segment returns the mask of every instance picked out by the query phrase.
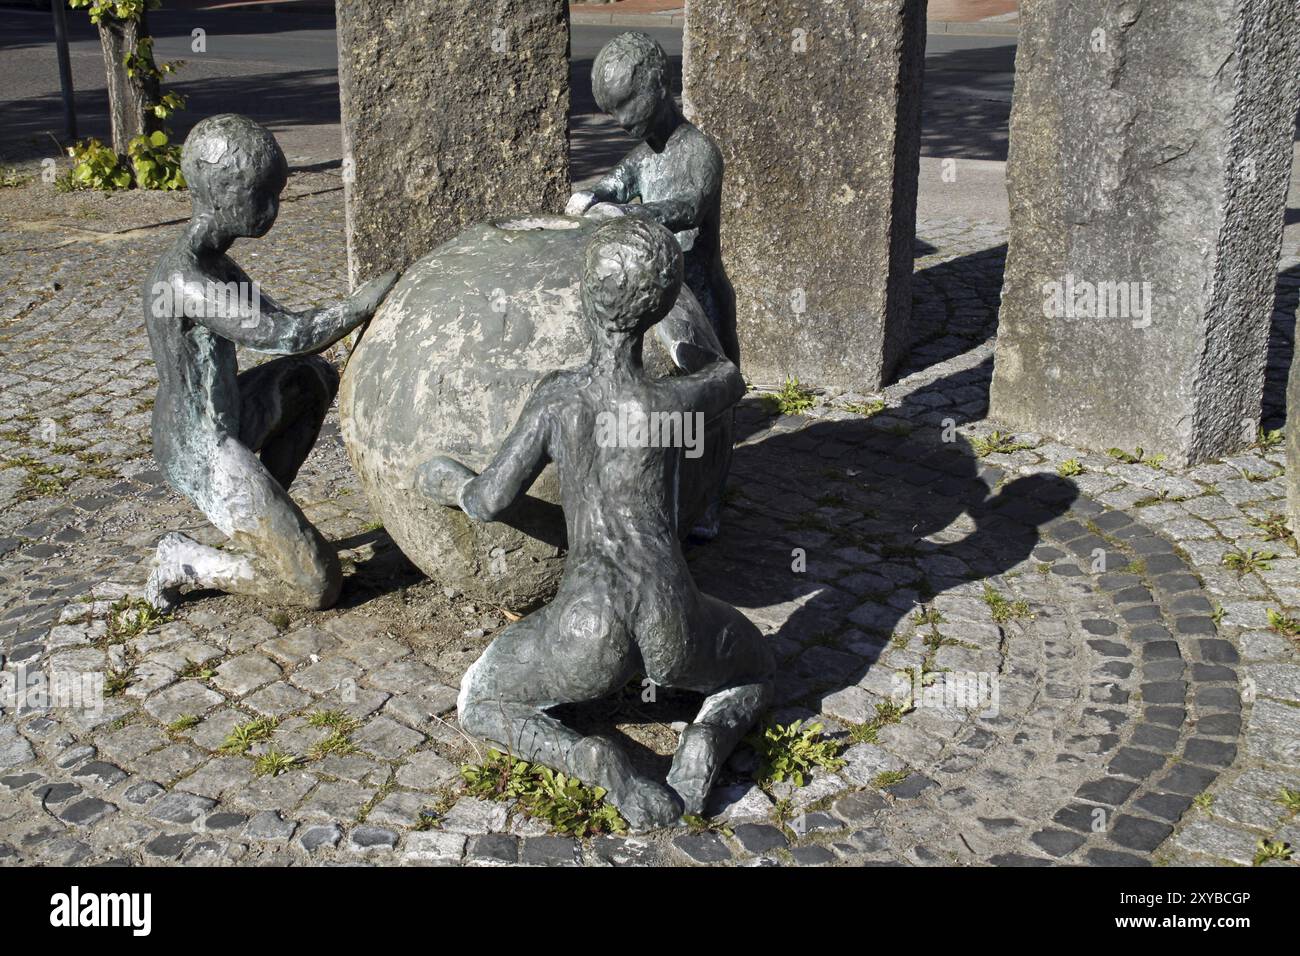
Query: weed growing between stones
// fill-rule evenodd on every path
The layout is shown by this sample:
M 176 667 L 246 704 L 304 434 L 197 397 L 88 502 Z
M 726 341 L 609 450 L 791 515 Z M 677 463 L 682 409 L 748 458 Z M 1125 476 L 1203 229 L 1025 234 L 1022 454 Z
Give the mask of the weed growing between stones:
M 903 716 L 912 709 L 911 701 L 906 705 L 900 704 L 892 700 L 886 700 L 875 704 L 876 715 L 872 720 L 851 726 L 849 730 L 849 738 L 854 743 L 878 743 L 878 731 L 885 726 L 901 722 Z
M 219 749 L 224 753 L 235 755 L 240 755 L 245 753 L 257 742 L 269 739 L 276 727 L 276 722 L 270 719 L 258 718 L 235 726 L 231 731 Z
M 1294 549 L 1297 548 L 1297 541 L 1288 528 L 1285 517 L 1281 515 L 1271 515 L 1264 518 L 1253 518 L 1249 519 L 1250 524 L 1264 532 L 1264 539 L 1270 541 L 1280 541 L 1284 542 Z
M 168 616 L 161 613 L 150 603 L 138 597 L 123 597 L 110 606 L 107 618 L 107 641 L 111 644 L 118 644 L 144 633 L 168 620 Z
M 1287 861 L 1291 859 L 1293 851 L 1290 844 L 1283 841 L 1266 840 L 1262 838 L 1256 841 L 1256 850 L 1251 866 L 1260 866 L 1269 861 Z
M 1300 620 L 1286 615 L 1274 609 L 1268 609 L 1266 615 L 1269 629 L 1294 642 L 1300 641 Z
M 863 417 L 870 417 L 884 410 L 888 407 L 886 402 L 882 400 L 874 400 L 862 403 L 851 403 L 844 406 L 845 410 Z
M 1282 429 L 1274 429 L 1266 431 L 1262 428 L 1258 430 L 1255 446 L 1263 450 L 1270 450 L 1281 446 L 1284 440 L 1284 433 Z
M 1300 813 L 1300 791 L 1288 789 L 1284 787 L 1280 789 L 1277 801 L 1286 811 L 1289 819 Z
M 845 764 L 839 755 L 844 743 L 825 736 L 821 722 L 806 725 L 800 720 L 788 725 L 775 724 L 758 733 L 752 733 L 745 740 L 754 750 L 759 760 L 754 779 L 764 788 L 788 780 L 796 787 L 802 787 L 815 768 L 821 768 L 834 773 Z
M 294 755 L 284 753 L 273 747 L 267 752 L 257 757 L 254 762 L 253 771 L 256 776 L 276 776 L 298 763 L 299 758 Z
M 993 620 L 1000 625 L 1015 619 L 1033 618 L 1033 615 L 1027 603 L 1023 600 L 1009 601 L 991 585 L 986 582 L 984 586 L 983 600 L 990 609 Z
M 166 725 L 166 730 L 173 736 L 178 735 L 196 726 L 200 723 L 200 718 L 194 715 L 183 715 Z
M 500 802 L 513 802 L 528 816 L 546 822 L 555 832 L 581 838 L 602 833 L 622 833 L 628 826 L 616 809 L 604 801 L 607 791 L 600 787 L 586 787 L 576 779 L 539 764 L 532 764 L 491 748 L 481 764 L 462 766 L 461 773 L 472 796 Z
M 1031 444 L 1017 441 L 1013 435 L 999 431 L 994 431 L 986 436 L 973 438 L 971 442 L 971 448 L 980 459 L 994 453 L 1009 454 L 1034 447 Z
M 1136 447 L 1132 453 L 1119 448 L 1108 448 L 1105 453 L 1112 458 L 1124 464 L 1144 464 L 1156 469 L 1160 468 L 1168 457 L 1164 454 L 1157 454 L 1147 457 L 1141 447 Z
M 1060 477 L 1067 478 L 1076 477 L 1085 473 L 1086 469 L 1076 458 L 1069 458 L 1060 463 L 1057 469 L 1057 473 Z
M 813 392 L 801 384 L 796 376 L 786 379 L 780 390 L 774 393 L 762 395 L 762 400 L 772 414 L 791 415 L 801 415 L 812 409 L 816 404 Z
M 1239 578 L 1246 573 L 1271 570 L 1271 562 L 1279 556 L 1272 552 L 1257 551 L 1248 548 L 1243 550 L 1232 550 L 1223 555 L 1222 562 L 1224 566 L 1236 572 Z

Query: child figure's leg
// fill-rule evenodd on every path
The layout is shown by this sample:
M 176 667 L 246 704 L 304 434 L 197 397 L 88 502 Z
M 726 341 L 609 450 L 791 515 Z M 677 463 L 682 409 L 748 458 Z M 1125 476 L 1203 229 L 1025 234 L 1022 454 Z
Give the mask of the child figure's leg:
M 238 380 L 241 396 L 240 442 L 252 450 L 259 453 L 263 464 L 284 489 L 288 490 L 300 467 L 316 442 L 321 426 L 339 387 L 339 374 L 328 361 L 318 356 L 293 356 L 276 359 L 241 373 Z
M 457 715 L 463 728 L 476 735 L 504 744 L 518 758 L 541 762 L 608 791 L 608 798 L 636 830 L 671 824 L 680 817 L 681 807 L 667 787 L 636 772 L 622 748 L 606 737 L 587 737 L 545 712 L 552 706 L 598 699 L 617 691 L 636 671 L 640 660 L 625 626 L 610 606 L 608 594 L 601 593 L 578 567 L 567 572 L 584 581 L 584 590 L 578 595 L 562 593 L 553 604 L 506 628 L 467 672 L 461 686 Z
M 166 535 L 159 545 L 146 596 L 160 608 L 175 604 L 182 586 L 213 588 L 275 604 L 287 604 L 319 609 L 333 605 L 341 586 L 341 572 L 335 552 L 302 513 L 286 492 L 315 440 L 337 385 L 337 375 L 327 361 L 314 357 L 275 360 L 241 375 L 241 441 L 229 437 L 219 440 L 200 488 L 193 495 L 196 506 L 245 553 L 209 548 L 180 533 Z
M 692 649 L 692 661 L 682 676 L 675 676 L 674 685 L 709 694 L 696 718 L 683 732 L 666 782 L 684 801 L 686 814 L 701 815 L 720 766 L 773 700 L 774 657 L 759 631 L 741 612 L 722 601 L 701 595 L 701 602 Z

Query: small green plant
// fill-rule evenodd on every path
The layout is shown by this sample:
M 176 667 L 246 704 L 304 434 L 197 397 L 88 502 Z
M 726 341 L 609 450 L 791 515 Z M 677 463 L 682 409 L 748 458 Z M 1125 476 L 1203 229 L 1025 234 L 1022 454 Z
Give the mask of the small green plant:
M 211 679 L 215 674 L 215 669 L 208 665 L 193 661 L 189 661 L 181 670 L 178 675 L 181 680 L 197 680 L 206 681 Z
M 913 707 L 911 700 L 904 704 L 900 704 L 892 700 L 888 700 L 875 704 L 876 715 L 872 720 L 850 727 L 849 736 L 852 743 L 878 743 L 878 731 L 885 726 L 899 723 L 902 719 Z
M 1300 812 L 1300 791 L 1290 789 L 1283 786 L 1279 792 L 1279 796 L 1277 802 L 1286 810 L 1288 817 L 1293 817 Z
M 1203 812 L 1209 812 L 1215 801 L 1215 796 L 1208 792 L 1202 792 L 1193 799 L 1193 805 Z
M 1060 477 L 1067 478 L 1076 477 L 1085 473 L 1085 467 L 1079 462 L 1077 458 L 1070 458 L 1065 460 L 1058 465 L 1057 472 Z
M 843 406 L 847 411 L 865 417 L 870 417 L 884 410 L 888 407 L 886 402 L 882 400 L 873 400 L 863 403 L 850 403 Z
M 1000 624 L 1008 622 L 1014 619 L 1032 618 L 1032 613 L 1027 603 L 1023 600 L 1009 601 L 996 589 L 986 581 L 984 585 L 983 600 L 990 609 L 993 620 Z
M 546 822 L 557 832 L 581 838 L 602 833 L 620 833 L 626 831 L 626 823 L 614 807 L 604 802 L 607 791 L 599 787 L 585 787 L 578 780 L 539 764 L 531 764 L 491 748 L 481 765 L 465 765 L 460 770 L 470 794 L 485 799 L 516 803 L 525 814 Z
M 1140 576 L 1146 574 L 1147 570 L 1147 566 L 1145 560 L 1141 558 L 1135 558 L 1119 569 L 1120 573 L 1126 573 Z
M 1281 515 L 1271 515 L 1262 519 L 1254 518 L 1249 520 L 1250 524 L 1264 532 L 1265 539 L 1271 541 L 1283 541 L 1295 546 L 1295 540 L 1287 524 L 1286 518 Z
M 184 715 L 174 720 L 166 725 L 167 731 L 173 735 L 180 734 L 196 726 L 200 723 L 200 718 L 194 715 Z
M 28 181 L 29 177 L 23 175 L 14 167 L 7 167 L 0 171 L 0 188 L 14 188 L 22 186 Z
M 893 771 L 881 771 L 872 778 L 871 785 L 878 789 L 883 789 L 896 784 L 900 783 L 909 776 L 908 772 L 899 770 Z
M 276 726 L 276 722 L 270 719 L 258 718 L 235 726 L 231 731 L 219 749 L 222 752 L 230 754 L 241 754 L 245 753 L 256 743 L 270 738 Z
M 111 643 L 119 643 L 142 634 L 166 621 L 167 617 L 159 612 L 153 605 L 141 598 L 126 596 L 110 605 L 107 621 L 107 634 Z
M 944 617 L 937 609 L 931 608 L 921 608 L 914 613 L 912 618 L 913 622 L 920 626 L 928 625 L 935 626 L 944 623 Z
M 68 151 L 73 161 L 73 168 L 67 173 L 66 188 L 70 190 L 88 189 L 110 191 L 129 189 L 132 183 L 132 170 L 111 148 L 94 137 L 69 147 Z
M 786 379 L 780 390 L 774 393 L 764 395 L 763 400 L 772 413 L 784 415 L 801 415 L 815 407 L 815 398 L 811 390 L 802 385 L 795 376 Z
M 1285 441 L 1285 435 L 1282 429 L 1265 430 L 1261 427 L 1257 433 L 1256 447 L 1265 450 L 1270 450 L 1279 447 Z
M 1248 548 L 1243 550 L 1235 550 L 1225 553 L 1222 559 L 1222 565 L 1236 572 L 1239 577 L 1247 573 L 1271 570 L 1271 562 L 1279 557 L 1274 553 L 1257 551 Z
M 295 765 L 298 761 L 298 757 L 284 753 L 275 748 L 272 748 L 265 753 L 257 757 L 254 762 L 253 771 L 256 776 L 277 776 Z
M 123 667 L 121 668 L 112 668 L 105 672 L 104 679 L 103 692 L 106 697 L 114 697 L 122 695 L 131 684 L 135 682 L 134 667 Z
M 1107 449 L 1106 453 L 1109 457 L 1126 464 L 1136 464 L 1143 461 L 1144 452 L 1141 447 L 1136 448 L 1134 452 L 1129 452 L 1116 447 Z
M 332 755 L 343 756 L 354 753 L 358 749 L 346 733 L 336 730 L 325 737 L 313 744 L 308 753 L 308 757 L 313 760 L 320 760 Z
M 1275 609 L 1267 609 L 1266 616 L 1269 629 L 1283 636 L 1293 640 L 1300 638 L 1300 620 L 1283 614 Z
M 1274 860 L 1281 861 L 1289 861 L 1292 857 L 1292 848 L 1287 842 L 1269 840 L 1261 838 L 1256 842 L 1256 851 L 1252 862 L 1252 866 L 1259 866 L 1266 862 Z
M 149 134 L 136 137 L 128 143 L 128 154 L 133 169 L 135 184 L 141 189 L 172 191 L 184 189 L 186 185 L 180 166 L 180 146 L 170 143 L 167 134 L 161 131 L 155 131 Z
M 1008 454 L 1031 448 L 1031 444 L 1016 441 L 1014 435 L 993 430 L 987 437 L 977 437 L 972 440 L 971 446 L 978 457 L 983 458 L 993 453 Z
M 1226 613 L 1225 609 L 1219 603 L 1215 602 L 1210 616 L 1212 621 L 1215 625 L 1217 627 L 1221 625 Z
M 306 718 L 310 726 L 321 728 L 331 728 L 339 732 L 346 734 L 351 732 L 360 726 L 360 721 L 343 710 L 320 710 L 308 714 Z
M 284 611 L 277 611 L 270 614 L 268 617 L 269 622 L 278 629 L 282 631 L 288 627 L 291 622 L 290 615 Z
M 754 749 L 759 759 L 759 764 L 754 777 L 763 786 L 788 780 L 796 787 L 802 787 L 815 768 L 821 768 L 833 772 L 841 768 L 845 762 L 839 756 L 843 743 L 824 736 L 822 723 L 817 722 L 806 725 L 800 720 L 788 725 L 771 725 L 760 733 L 754 733 L 745 739 Z

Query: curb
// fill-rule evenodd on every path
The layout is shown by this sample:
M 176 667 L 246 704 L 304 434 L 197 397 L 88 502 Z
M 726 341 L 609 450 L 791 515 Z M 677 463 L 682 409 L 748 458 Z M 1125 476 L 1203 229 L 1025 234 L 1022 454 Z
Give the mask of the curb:
M 577 25 L 593 25 L 661 28 L 684 27 L 687 18 L 682 14 L 628 14 L 581 11 L 571 12 L 570 23 Z M 927 33 L 936 35 L 1018 37 L 1018 24 L 1014 21 L 981 21 L 971 22 L 927 21 Z M 293 0 L 293 2 L 234 2 L 213 4 L 203 9 L 236 9 L 258 12 L 295 12 L 316 15 L 333 15 L 335 11 L 333 0 Z M 46 14 L 47 10 L 31 5 L 20 5 L 16 7 L 11 4 L 0 2 L 0 10 L 10 13 Z
M 1017 37 L 1019 32 L 1018 21 L 980 21 L 972 22 L 928 21 L 926 30 L 931 34 L 942 34 L 958 36 L 978 36 Z
M 570 23 L 580 25 L 612 25 L 636 27 L 663 27 L 684 26 L 687 18 L 682 14 L 629 14 L 576 11 L 570 10 Z

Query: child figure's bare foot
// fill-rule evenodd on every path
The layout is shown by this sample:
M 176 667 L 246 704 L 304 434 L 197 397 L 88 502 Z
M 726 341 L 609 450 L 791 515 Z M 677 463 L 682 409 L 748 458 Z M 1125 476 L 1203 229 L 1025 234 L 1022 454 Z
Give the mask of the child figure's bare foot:
M 617 808 L 633 830 L 642 831 L 673 825 L 682 817 L 682 806 L 676 795 L 668 787 L 637 772 L 632 766 L 630 760 L 618 743 L 606 737 L 590 736 L 578 743 L 569 754 L 569 765 L 574 775 L 585 781 L 593 782 L 607 789 L 609 802 Z
M 685 804 L 684 814 L 698 816 L 703 814 L 706 800 L 719 767 L 717 735 L 709 728 L 698 724 L 691 724 L 683 731 L 666 781 Z
M 202 546 L 197 542 L 180 532 L 170 532 L 160 539 L 152 562 L 153 567 L 144 591 L 144 598 L 158 610 L 165 613 L 174 610 L 181 598 L 180 586 L 189 583 L 189 577 L 187 573 L 185 555 Z

